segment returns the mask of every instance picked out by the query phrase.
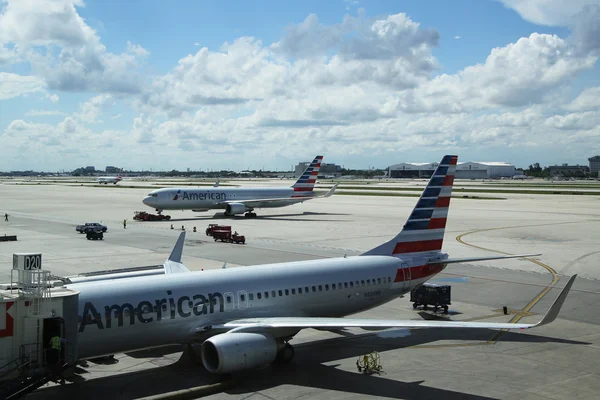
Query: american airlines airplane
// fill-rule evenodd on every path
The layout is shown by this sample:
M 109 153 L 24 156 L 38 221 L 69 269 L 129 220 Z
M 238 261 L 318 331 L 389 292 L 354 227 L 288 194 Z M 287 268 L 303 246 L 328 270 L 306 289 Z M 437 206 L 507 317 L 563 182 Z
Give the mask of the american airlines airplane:
M 331 196 L 337 187 L 337 183 L 326 195 L 318 196 L 313 191 L 323 156 L 317 156 L 307 168 L 295 184 L 290 187 L 269 188 L 265 187 L 255 188 L 223 188 L 216 185 L 212 188 L 166 188 L 155 190 L 142 200 L 144 204 L 155 209 L 160 214 L 164 210 L 191 210 L 195 212 L 201 212 L 213 209 L 225 209 L 224 215 L 229 216 L 245 213 L 245 217 L 256 217 L 255 208 L 271 208 L 287 206 L 316 198 L 325 198 Z
M 212 373 L 221 374 L 262 367 L 274 362 L 290 362 L 294 355 L 294 348 L 289 343 L 300 330 L 308 328 L 337 331 L 353 327 L 369 330 L 380 330 L 390 328 L 431 328 L 526 329 L 548 324 L 556 318 L 576 277 L 572 276 L 543 318 L 537 323 L 510 323 L 455 321 L 374 319 L 345 317 L 389 302 L 409 292 L 443 270 L 448 264 L 473 261 L 523 257 L 531 255 L 500 256 L 453 259 L 441 251 L 457 158 L 449 155 L 443 158 L 400 232 L 392 239 L 358 256 L 311 260 L 202 271 L 190 271 L 180 262 L 186 233 L 182 233 L 159 275 L 143 272 L 141 276 L 112 277 L 86 282 L 85 279 L 65 284 L 67 288 L 79 291 L 78 320 L 78 357 L 83 359 L 178 343 L 184 344 L 199 343 L 203 366 Z
M 113 176 L 109 176 L 99 177 L 97 178 L 97 182 L 102 184 L 102 183 L 106 184 L 111 183 L 116 184 L 123 179 L 122 178 L 121 173 L 122 175 L 122 169 L 119 173 L 119 175 L 115 177 Z

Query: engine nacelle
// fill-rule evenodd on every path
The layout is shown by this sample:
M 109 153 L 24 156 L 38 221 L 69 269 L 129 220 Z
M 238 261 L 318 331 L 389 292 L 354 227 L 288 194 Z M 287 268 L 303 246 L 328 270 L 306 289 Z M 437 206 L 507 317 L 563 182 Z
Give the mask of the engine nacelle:
M 244 204 L 240 203 L 228 203 L 226 207 L 226 213 L 230 215 L 240 214 L 244 213 L 248 210 L 246 206 Z
M 278 347 L 274 337 L 268 334 L 256 333 L 241 333 L 225 333 L 216 335 L 204 341 L 201 347 L 201 356 L 204 367 L 211 373 L 228 373 L 265 366 L 273 362 L 277 355 Z

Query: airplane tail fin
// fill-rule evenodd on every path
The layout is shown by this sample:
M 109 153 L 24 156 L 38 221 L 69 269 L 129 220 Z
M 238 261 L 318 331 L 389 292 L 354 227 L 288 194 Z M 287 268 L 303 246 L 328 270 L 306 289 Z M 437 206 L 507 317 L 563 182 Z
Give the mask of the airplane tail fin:
M 453 155 L 445 155 L 436 169 L 400 233 L 393 239 L 368 251 L 361 255 L 390 255 L 406 257 L 430 255 L 434 256 L 441 251 L 456 167 L 458 157 Z
M 182 232 L 179 237 L 170 255 L 163 265 L 164 266 L 165 274 L 171 274 L 176 273 L 189 272 L 189 269 L 185 265 L 181 263 L 183 248 L 185 240 L 185 232 Z
M 321 162 L 324 156 L 317 156 L 306 169 L 304 172 L 292 187 L 294 188 L 294 191 L 313 191 L 321 165 Z

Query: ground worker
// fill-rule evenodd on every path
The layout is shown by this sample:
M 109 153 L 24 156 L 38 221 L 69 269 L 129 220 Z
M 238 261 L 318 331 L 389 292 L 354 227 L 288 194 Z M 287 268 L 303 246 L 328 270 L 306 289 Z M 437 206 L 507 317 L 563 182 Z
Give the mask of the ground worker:
M 8 215 L 6 212 L 5 214 L 5 221 L 9 221 L 8 219 Z
M 61 343 L 66 341 L 59 336 L 55 334 L 50 340 L 51 350 L 50 348 L 48 359 L 48 363 L 52 365 L 57 365 L 61 358 Z
M 126 228 L 126 219 L 123 220 L 123 226 L 125 230 Z

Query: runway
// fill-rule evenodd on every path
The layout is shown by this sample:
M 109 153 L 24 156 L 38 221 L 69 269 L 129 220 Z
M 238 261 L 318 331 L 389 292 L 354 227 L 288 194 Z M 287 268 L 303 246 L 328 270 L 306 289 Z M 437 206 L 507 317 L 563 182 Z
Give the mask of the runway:
M 238 375 L 204 398 L 224 399 L 375 398 L 546 399 L 597 398 L 600 379 L 600 314 L 595 306 L 600 303 L 600 253 L 597 247 L 600 230 L 599 196 L 511 194 L 504 200 L 484 200 L 452 198 L 443 249 L 453 257 L 470 257 L 503 254 L 543 253 L 540 257 L 452 265 L 430 282 L 452 284 L 452 303 L 448 317 L 453 320 L 489 320 L 499 322 L 535 322 L 542 316 L 565 283 L 567 275 L 580 274 L 556 322 L 543 327 L 522 332 L 447 330 L 393 330 L 376 333 L 355 329 L 343 335 L 313 330 L 304 330 L 292 341 L 297 352 L 293 364 L 282 368 L 271 367 Z M 182 260 L 191 270 L 227 267 L 348 255 L 356 255 L 394 236 L 401 228 L 416 201 L 416 197 L 338 196 L 283 208 L 259 210 L 257 219 L 223 219 L 214 213 L 171 212 L 172 221 L 150 222 L 132 221 L 133 211 L 144 208 L 140 201 L 149 189 L 52 185 L 5 185 L 0 185 L 0 212 L 10 214 L 9 223 L 2 222 L 0 234 L 17 234 L 18 242 L 0 242 L 0 281 L 9 282 L 13 252 L 42 252 L 44 268 L 61 277 L 101 269 L 163 264 L 183 226 L 188 234 Z M 177 347 L 116 355 L 117 363 L 106 365 L 88 362 L 76 381 L 60 386 L 49 384 L 26 397 L 33 399 L 58 399 L 66 396 L 123 399 L 137 398 L 214 383 L 217 379 L 207 373 Z M 408 298 L 402 298 L 358 316 L 391 319 L 447 318 L 414 309 Z M 213 242 L 203 231 L 212 222 L 225 223 L 247 237 L 246 245 Z M 372 351 L 380 352 L 384 374 L 369 376 L 357 372 L 356 358 Z M 88 241 L 73 228 L 83 222 L 102 222 L 110 227 L 103 241 Z M 502 314 L 503 305 L 510 309 L 509 315 Z M 129 219 L 125 230 L 121 221 Z

